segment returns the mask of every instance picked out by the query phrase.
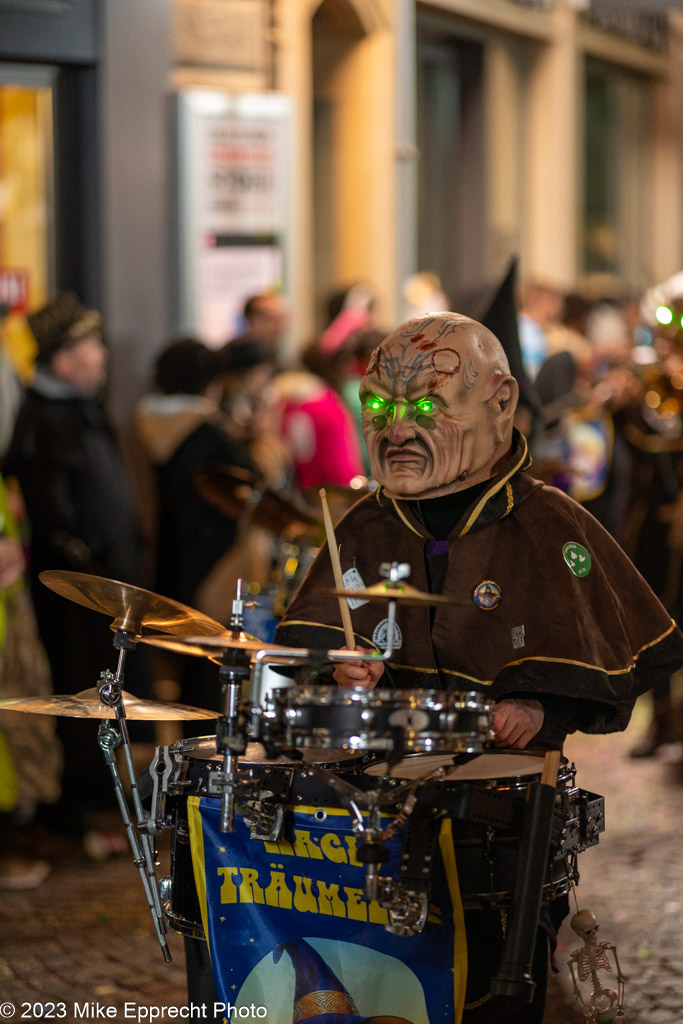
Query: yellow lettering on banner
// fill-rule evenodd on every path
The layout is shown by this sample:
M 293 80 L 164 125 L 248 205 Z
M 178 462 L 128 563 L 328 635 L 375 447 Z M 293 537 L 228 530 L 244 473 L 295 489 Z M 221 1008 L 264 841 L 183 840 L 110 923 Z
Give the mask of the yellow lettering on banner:
M 293 878 L 295 884 L 294 907 L 297 911 L 304 913 L 305 912 L 318 913 L 318 904 L 316 899 L 312 892 L 312 879 L 295 875 Z
M 291 844 L 282 837 L 278 842 L 272 842 L 264 841 L 264 849 L 268 852 L 274 854 L 287 855 L 294 856 L 294 849 Z
M 263 889 L 257 883 L 259 875 L 258 870 L 246 868 L 241 868 L 241 882 L 239 892 L 239 899 L 241 903 L 250 903 L 255 902 L 263 905 L 265 901 Z
M 318 838 L 305 829 L 294 829 L 294 844 L 282 838 L 277 842 L 263 841 L 264 850 L 273 855 L 296 856 L 319 860 L 326 859 L 334 863 L 346 863 L 356 866 L 361 866 L 361 862 L 356 857 L 357 838 L 352 835 L 340 835 L 334 832 L 325 833 Z
M 221 903 L 255 903 L 298 912 L 320 914 L 375 924 L 387 925 L 389 921 L 388 911 L 375 900 L 367 903 L 362 888 L 340 887 L 339 884 L 297 875 L 293 875 L 294 893 L 283 870 L 271 870 L 267 889 L 259 886 L 259 871 L 251 868 L 221 867 L 216 871 L 222 879 L 220 894 Z M 239 885 L 236 875 L 240 872 Z
M 291 891 L 287 886 L 284 872 L 280 871 L 271 871 L 271 879 L 270 883 L 265 891 L 265 900 L 267 905 L 284 909 L 291 910 L 293 901 Z
M 339 885 L 335 883 L 328 886 L 327 883 L 319 879 L 317 882 L 318 892 L 319 913 L 340 917 L 346 917 L 346 912 L 344 904 L 339 897 Z
M 223 881 L 221 885 L 220 895 L 221 903 L 237 903 L 237 889 L 232 879 L 239 869 L 235 867 L 219 867 L 217 870 L 218 875 L 223 877 Z
M 349 863 L 355 866 L 361 866 L 361 862 L 357 859 L 356 852 L 356 836 L 345 836 L 345 841 L 349 851 Z
M 312 838 L 310 831 L 295 829 L 294 832 L 295 837 L 294 852 L 297 856 L 305 857 L 322 860 L 323 854 L 318 846 Z
M 349 919 L 360 921 L 367 921 L 368 917 L 367 908 L 367 904 L 364 899 L 363 890 L 349 887 L 344 887 L 347 903 L 347 914 Z
M 320 838 L 320 846 L 323 853 L 326 858 L 335 863 L 348 863 L 346 854 L 342 847 L 341 841 L 339 837 L 336 833 L 328 833 Z

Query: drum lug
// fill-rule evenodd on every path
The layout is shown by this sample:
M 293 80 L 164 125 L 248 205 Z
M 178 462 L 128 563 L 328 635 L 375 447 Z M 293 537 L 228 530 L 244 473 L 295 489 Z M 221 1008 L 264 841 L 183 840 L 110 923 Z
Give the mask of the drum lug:
M 578 788 L 572 788 L 567 793 L 560 806 L 556 807 L 551 836 L 551 850 L 555 860 L 561 859 L 571 852 L 578 853 L 599 842 L 599 834 L 605 830 L 604 797 Z
M 389 923 L 385 925 L 385 930 L 393 934 L 403 936 L 411 936 L 422 932 L 427 921 L 428 909 L 428 896 L 426 892 L 409 889 L 392 879 L 382 878 L 378 880 L 380 885 L 378 897 L 381 906 L 389 912 Z
M 579 812 L 581 839 L 577 849 L 581 851 L 598 843 L 600 833 L 605 831 L 605 814 L 604 797 L 584 790 L 579 790 Z
M 252 824 L 249 820 L 247 807 L 244 808 L 244 813 L 245 821 L 252 826 L 250 833 L 250 839 L 254 840 L 270 842 L 278 842 L 282 833 L 284 822 L 284 814 L 285 808 L 281 805 L 275 805 L 274 807 L 265 809 L 273 815 Z M 269 830 L 263 827 L 269 825 Z M 258 828 L 253 826 L 258 824 Z
M 166 803 L 173 766 L 168 745 L 155 747 L 155 755 L 149 767 L 149 772 L 153 782 L 150 816 L 145 823 L 145 827 L 148 833 L 155 835 L 172 826 L 172 821 L 166 816 Z

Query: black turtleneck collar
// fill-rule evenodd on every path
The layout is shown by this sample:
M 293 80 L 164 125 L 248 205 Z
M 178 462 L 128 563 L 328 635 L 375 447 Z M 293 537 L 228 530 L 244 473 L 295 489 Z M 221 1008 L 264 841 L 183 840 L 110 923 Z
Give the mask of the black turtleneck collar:
M 413 504 L 414 515 L 436 540 L 445 540 L 449 537 L 457 523 L 491 483 L 489 478 L 467 488 L 445 495 L 429 499 L 416 500 Z

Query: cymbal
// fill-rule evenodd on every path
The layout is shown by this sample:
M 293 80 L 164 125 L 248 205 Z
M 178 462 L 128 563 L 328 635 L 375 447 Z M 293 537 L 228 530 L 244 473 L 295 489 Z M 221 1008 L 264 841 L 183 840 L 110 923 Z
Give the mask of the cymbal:
M 401 604 L 413 606 L 448 604 L 458 604 L 456 599 L 443 595 L 422 592 L 408 584 L 385 581 L 381 581 L 363 589 L 352 590 L 338 589 L 322 590 L 321 593 L 356 600 L 383 602 L 394 600 Z
M 248 503 L 253 499 L 250 521 L 256 525 L 286 539 L 313 533 L 320 527 L 320 521 L 311 511 L 291 497 L 279 493 L 268 487 L 259 492 L 257 476 L 238 467 L 229 467 L 211 464 L 198 467 L 193 474 L 193 483 L 202 497 L 229 518 L 238 519 L 247 512 Z
M 295 664 L 293 659 L 287 659 L 288 647 L 264 641 L 242 631 L 236 636 L 228 631 L 218 635 L 173 638 L 168 636 L 147 635 L 141 638 L 142 643 L 179 653 L 208 658 L 220 664 L 225 653 L 230 650 L 242 650 L 250 653 L 250 657 L 261 650 L 272 650 L 283 653 L 276 661 L 280 664 Z
M 64 570 L 48 570 L 40 573 L 39 578 L 46 586 L 61 596 L 88 608 L 114 617 L 109 628 L 116 632 L 127 632 L 139 637 L 143 626 L 176 635 L 209 635 L 224 632 L 225 626 L 204 614 L 176 601 L 130 584 L 93 575 Z
M 21 698 L 8 698 L 0 700 L 0 711 L 14 711 L 93 719 L 116 719 L 116 713 L 114 709 L 102 703 L 97 688 L 91 688 L 74 695 L 58 695 L 36 696 Z M 175 703 L 165 703 L 142 700 L 124 692 L 123 697 L 126 719 L 155 721 L 215 719 L 219 713 Z
M 230 518 L 239 519 L 257 482 L 256 474 L 240 467 L 229 467 L 212 464 L 199 466 L 193 473 L 192 478 L 196 489 L 203 498 Z

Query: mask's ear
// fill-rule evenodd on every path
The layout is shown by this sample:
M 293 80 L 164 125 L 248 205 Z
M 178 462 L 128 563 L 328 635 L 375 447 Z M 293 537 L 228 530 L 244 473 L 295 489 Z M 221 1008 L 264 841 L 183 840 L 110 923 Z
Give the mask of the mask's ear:
M 519 397 L 519 388 L 516 380 L 511 375 L 500 375 L 494 392 L 488 400 L 487 405 L 492 420 L 497 442 L 501 442 L 508 439 L 511 433 L 512 424 Z

